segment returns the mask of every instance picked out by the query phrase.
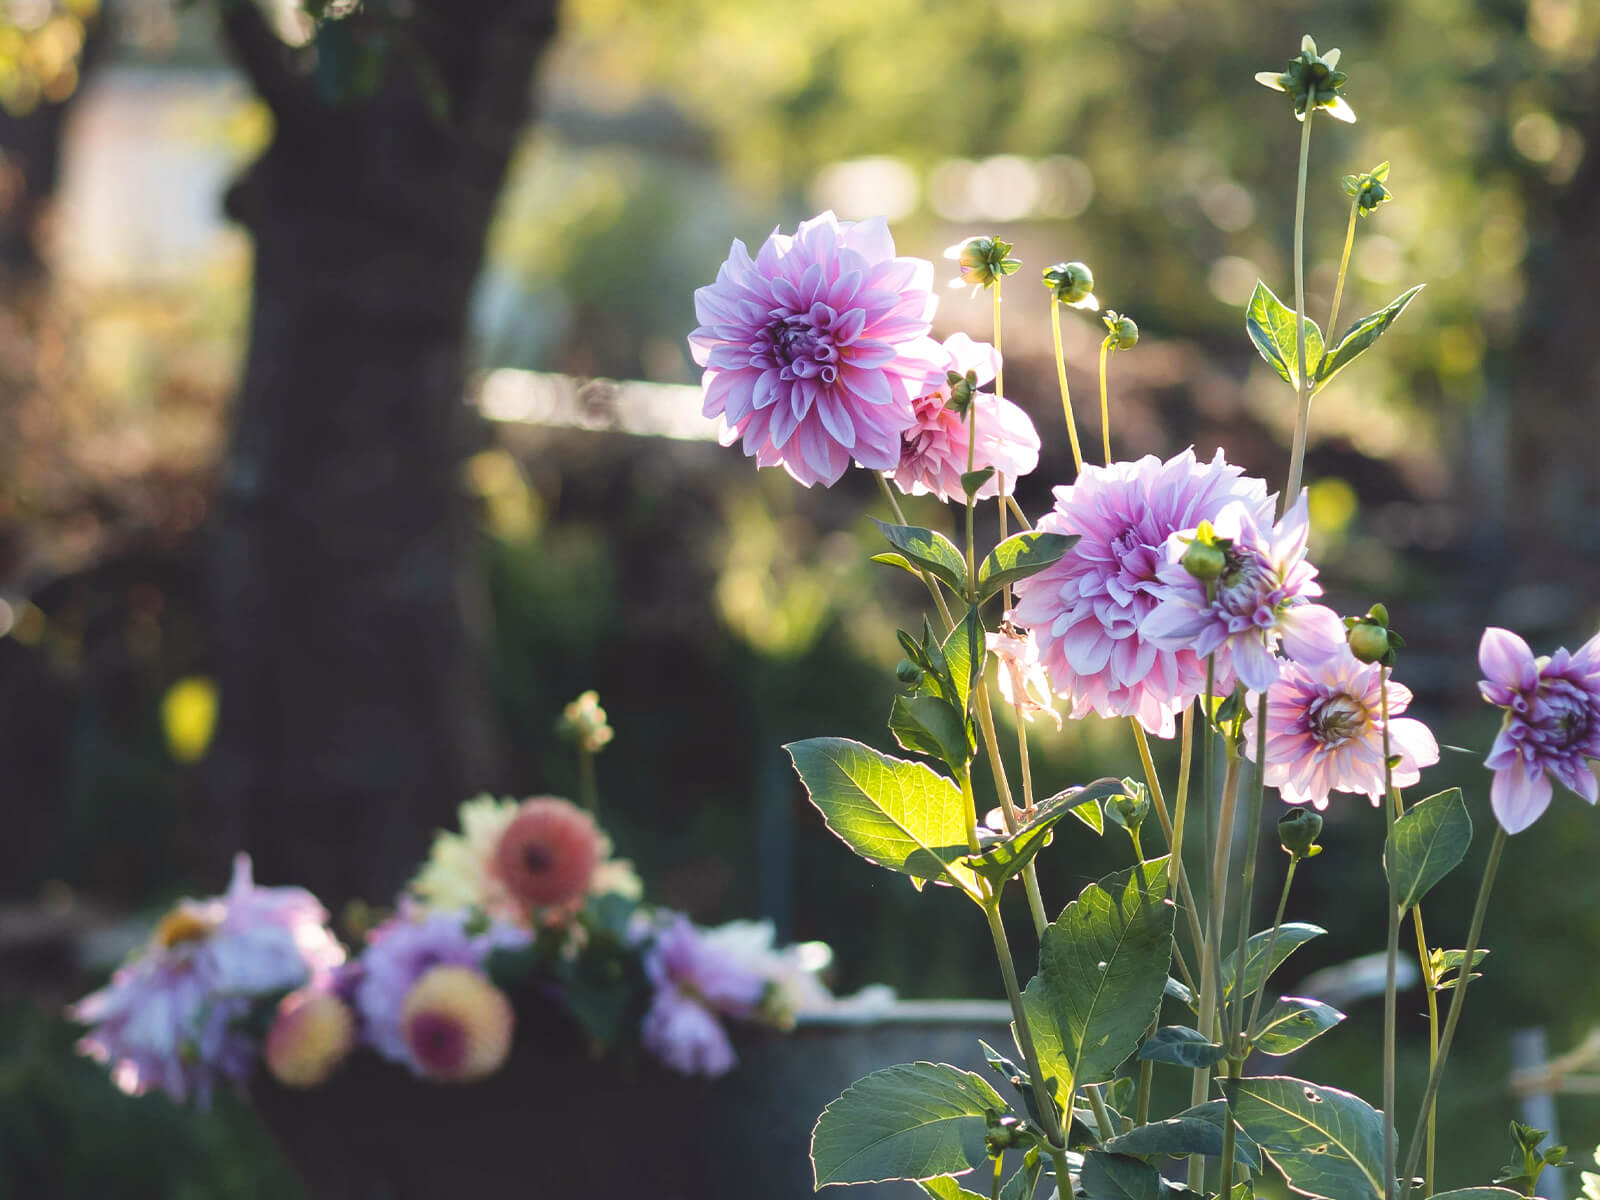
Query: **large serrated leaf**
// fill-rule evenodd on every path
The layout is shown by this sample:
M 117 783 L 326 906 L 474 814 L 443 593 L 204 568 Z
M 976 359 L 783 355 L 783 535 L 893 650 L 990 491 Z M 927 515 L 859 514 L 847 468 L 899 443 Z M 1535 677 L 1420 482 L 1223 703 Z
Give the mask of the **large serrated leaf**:
M 1261 1026 L 1253 1041 L 1256 1050 L 1271 1056 L 1280 1056 L 1292 1053 L 1344 1020 L 1346 1015 L 1331 1006 L 1314 999 L 1297 997 L 1281 997 L 1262 1020 Z
M 1174 910 L 1166 898 L 1168 859 L 1161 858 L 1118 873 L 1087 887 L 1043 933 L 1039 972 L 1026 986 L 1023 1001 L 1043 1072 L 1052 1076 L 1063 1103 L 1069 1086 L 1104 1082 L 1135 1050 L 1159 1008 L 1171 960 Z
M 967 590 L 967 576 L 965 560 L 958 548 L 945 535 L 923 527 L 893 525 L 874 519 L 874 523 L 895 548 L 910 562 L 927 570 L 959 595 L 965 595 Z
M 1293 1191 L 1323 1200 L 1381 1200 L 1385 1196 L 1382 1115 L 1354 1094 L 1285 1076 L 1244 1078 L 1220 1081 L 1236 1123 L 1284 1173 Z
M 1079 535 L 1067 535 L 1044 532 L 1023 532 L 1006 539 L 993 549 L 978 567 L 980 601 L 996 593 L 1004 587 L 1031 576 L 1060 560 L 1079 539 Z
M 1119 780 L 1104 778 L 1079 788 L 1069 789 L 1035 806 L 1034 817 L 1014 833 L 997 835 L 986 842 L 980 854 L 966 858 L 965 864 L 997 886 L 1020 873 L 1049 840 L 1054 825 L 1069 813 L 1095 827 L 1085 814 L 1090 811 L 1098 816 L 1100 800 L 1123 793 L 1124 787 Z
M 1297 321 L 1295 311 L 1284 305 L 1264 283 L 1258 281 L 1246 310 L 1246 330 L 1261 356 L 1292 387 L 1299 388 Z M 1324 351 L 1322 332 L 1309 316 L 1305 318 L 1306 332 L 1306 359 L 1308 370 L 1313 376 Z
M 838 1184 L 927 1179 L 963 1175 L 988 1160 L 985 1144 L 986 1114 L 1006 1112 L 1006 1105 L 990 1085 L 978 1076 L 947 1064 L 919 1062 L 884 1068 L 856 1081 L 821 1113 L 812 1135 L 812 1158 L 816 1187 Z
M 788 744 L 787 749 L 811 799 L 832 832 L 865 859 L 911 876 L 914 880 L 956 885 L 975 897 L 977 884 L 971 870 L 959 861 L 967 855 L 965 801 L 955 785 L 923 764 L 893 758 L 849 739 L 819 738 Z
M 1289 922 L 1281 925 L 1275 938 L 1267 930 L 1250 936 L 1246 944 L 1245 967 L 1242 995 L 1246 997 L 1253 995 L 1292 952 L 1305 943 L 1328 932 L 1319 926 L 1301 922 Z M 1222 968 L 1223 995 L 1231 998 L 1239 982 L 1238 955 L 1237 949 L 1225 959 Z M 1271 961 L 1266 958 L 1269 942 L 1271 946 Z
M 984 668 L 985 642 L 983 625 L 976 606 L 969 608 L 966 615 L 946 636 L 942 645 L 948 671 L 956 691 L 956 705 L 964 714 L 971 711 L 968 698 Z
M 1383 309 L 1359 320 L 1345 331 L 1317 365 L 1313 377 L 1316 391 L 1320 391 L 1341 371 L 1378 340 L 1401 312 L 1424 286 L 1419 284 L 1409 289 Z
M 1224 1143 L 1224 1123 L 1228 1120 L 1226 1104 L 1220 1100 L 1213 1100 L 1186 1110 L 1168 1119 L 1149 1123 L 1106 1141 L 1103 1148 L 1116 1153 L 1143 1156 L 1161 1155 L 1179 1157 L 1195 1154 L 1220 1157 Z M 1235 1161 L 1253 1170 L 1259 1170 L 1261 1163 L 1259 1151 L 1250 1137 L 1236 1131 L 1235 1144 Z
M 1421 801 L 1399 817 L 1386 844 L 1384 863 L 1392 882 L 1397 906 L 1403 912 L 1419 902 L 1430 889 L 1461 862 L 1470 846 L 1472 835 L 1472 823 L 1459 788 L 1451 788 Z

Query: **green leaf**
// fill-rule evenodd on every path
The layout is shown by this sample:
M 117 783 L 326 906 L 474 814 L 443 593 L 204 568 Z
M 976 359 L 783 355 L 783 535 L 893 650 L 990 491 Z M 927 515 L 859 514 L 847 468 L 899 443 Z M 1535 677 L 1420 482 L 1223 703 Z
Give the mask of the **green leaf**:
M 1150 1123 L 1108 1140 L 1104 1145 L 1104 1149 L 1117 1153 L 1144 1156 L 1161 1155 L 1179 1157 L 1197 1153 L 1216 1158 L 1221 1156 L 1224 1143 L 1224 1123 L 1227 1119 L 1227 1108 L 1222 1100 L 1213 1100 L 1186 1110 L 1169 1119 Z M 1235 1161 L 1257 1172 L 1261 1164 L 1259 1150 L 1249 1137 L 1236 1131 Z
M 991 1200 L 986 1194 L 974 1192 L 963 1187 L 952 1178 L 945 1175 L 931 1179 L 917 1181 L 917 1185 L 927 1195 L 937 1200 Z
M 1079 1086 L 1108 1080 L 1115 1069 L 1133 1054 L 1159 1008 L 1171 960 L 1174 910 L 1166 898 L 1168 859 L 1162 858 L 1119 872 L 1085 888 L 1043 935 L 1039 972 L 1024 989 L 1024 1006 L 1038 1052 L 1041 1070 L 1053 1075 L 1056 1092 L 1064 1098 L 1069 1082 Z
M 1192 1011 L 1198 1011 L 1198 1003 L 1194 992 L 1186 985 L 1176 978 L 1169 976 L 1165 983 L 1164 990 L 1164 995 L 1182 1003 Z
M 983 560 L 978 569 L 980 601 L 998 592 L 1003 587 L 1038 573 L 1061 559 L 1079 539 L 1079 535 L 1067 535 L 1038 532 L 1023 532 L 1008 538 L 993 549 Z
M 1165 1026 L 1157 1030 L 1138 1050 L 1137 1057 L 1140 1061 L 1154 1061 L 1192 1069 L 1212 1066 L 1227 1055 L 1224 1045 L 1212 1042 L 1196 1029 L 1179 1026 Z
M 1444 991 L 1455 986 L 1460 978 L 1445 978 L 1452 972 L 1459 972 L 1465 959 L 1465 951 L 1461 949 L 1452 949 L 1448 950 L 1435 948 L 1430 953 L 1430 962 L 1431 972 L 1435 982 L 1435 990 Z M 1485 947 L 1474 950 L 1472 968 L 1479 968 L 1490 952 Z M 1479 974 L 1474 969 L 1469 978 L 1480 978 Z
M 961 792 L 950 781 L 924 765 L 890 757 L 857 742 L 838 738 L 815 738 L 785 746 L 811 798 L 830 830 L 866 860 L 909 875 L 919 887 L 922 881 L 956 885 L 976 897 L 976 882 L 970 870 L 959 861 L 967 854 L 965 806 Z
M 1416 904 L 1437 882 L 1462 861 L 1471 843 L 1472 824 L 1459 788 L 1452 788 L 1427 798 L 1405 812 L 1396 822 L 1387 844 L 1384 859 L 1398 905 L 1402 913 Z
M 1480 1186 L 1454 1190 L 1443 1193 L 1434 1193 L 1430 1200 L 1504 1200 L 1507 1196 L 1520 1200 L 1523 1194 L 1499 1187 Z
M 942 697 L 931 695 L 905 696 L 895 696 L 889 719 L 889 727 L 902 749 L 938 758 L 958 772 L 972 758 L 973 750 L 968 720 Z
M 902 555 L 894 552 L 884 552 L 870 556 L 870 561 L 885 565 L 895 566 L 919 578 L 922 576 L 918 567 L 913 564 Z
M 983 625 L 977 609 L 974 605 L 943 640 L 942 647 L 948 672 L 954 686 L 956 707 L 963 713 L 970 713 L 969 696 L 984 668 L 985 639 Z
M 947 585 L 958 595 L 966 595 L 967 577 L 965 561 L 960 551 L 947 537 L 935 531 L 921 527 L 893 525 L 874 519 L 874 523 L 895 548 L 913 564 L 923 567 Z
M 1246 330 L 1261 356 L 1292 387 L 1299 388 L 1298 365 L 1299 360 L 1296 312 L 1282 303 L 1264 283 L 1258 281 L 1246 311 Z M 1314 379 L 1316 366 L 1323 355 L 1323 336 L 1315 321 L 1306 316 L 1306 361 Z
M 991 466 L 960 474 L 960 481 L 965 495 L 971 498 L 995 473 L 995 468 Z
M 1264 1019 L 1259 1033 L 1254 1037 L 1254 1048 L 1267 1055 L 1278 1056 L 1292 1053 L 1344 1020 L 1346 1015 L 1331 1006 L 1314 999 L 1294 997 L 1281 997 Z
M 1313 376 L 1316 391 L 1320 391 L 1341 371 L 1375 343 L 1424 285 L 1419 284 L 1406 291 L 1383 309 L 1359 320 L 1342 334 L 1335 345 L 1318 364 Z
M 1220 1081 L 1238 1127 L 1252 1138 L 1285 1176 L 1294 1191 L 1324 1200 L 1382 1200 L 1384 1163 L 1382 1118 L 1378 1111 L 1353 1094 L 1286 1076 L 1246 1078 Z
M 1310 923 L 1290 922 L 1281 926 L 1274 940 L 1268 930 L 1252 935 L 1246 943 L 1245 968 L 1242 995 L 1248 997 L 1260 988 L 1271 974 L 1294 950 L 1327 931 Z M 1222 968 L 1223 990 L 1224 997 L 1231 997 L 1238 982 L 1238 951 L 1234 950 L 1224 962 Z M 1273 944 L 1270 964 L 1265 958 L 1269 941 Z
M 1044 1169 L 1043 1156 L 1037 1148 L 1030 1148 L 1024 1156 L 1024 1162 L 1005 1183 L 1000 1194 L 1000 1200 L 1031 1200 L 1037 1187 L 1037 1182 Z
M 1007 1106 L 989 1084 L 978 1076 L 946 1064 L 919 1062 L 888 1067 L 858 1080 L 824 1109 L 813 1132 L 811 1151 L 816 1188 L 836 1184 L 926 1179 L 964 1174 L 988 1160 L 985 1144 L 986 1113 L 1006 1111 Z
M 1122 786 L 1118 780 L 1104 778 L 1078 788 L 1069 789 L 1036 805 L 1034 818 L 1012 834 L 998 835 L 985 844 L 981 854 L 964 858 L 965 864 L 997 886 L 1020 873 L 1023 869 L 1049 841 L 1053 826 L 1069 813 L 1083 819 L 1086 810 L 1099 814 L 1099 802 L 1107 796 L 1121 794 Z
M 1176 1195 L 1187 1194 L 1176 1189 L 1166 1181 L 1155 1167 L 1136 1158 L 1095 1150 L 1086 1154 L 1080 1177 L 1084 1200 L 1161 1200 Z

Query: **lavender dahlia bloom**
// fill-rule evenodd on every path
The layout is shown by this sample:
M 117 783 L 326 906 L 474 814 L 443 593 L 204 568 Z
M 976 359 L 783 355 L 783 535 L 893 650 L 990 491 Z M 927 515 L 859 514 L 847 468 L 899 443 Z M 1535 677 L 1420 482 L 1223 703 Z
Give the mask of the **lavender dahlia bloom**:
M 1382 666 L 1359 662 L 1346 646 L 1312 663 L 1284 662 L 1277 680 L 1267 691 L 1265 783 L 1278 789 L 1283 801 L 1325 809 L 1331 791 L 1365 794 L 1376 804 L 1381 802 L 1385 784 L 1384 771 Z M 1421 768 L 1437 763 L 1440 751 L 1432 734 L 1421 721 L 1397 716 L 1410 705 L 1411 692 L 1391 678 L 1386 685 L 1390 752 L 1400 760 L 1391 770 L 1393 784 L 1399 788 L 1419 782 Z M 1257 758 L 1254 719 L 1245 721 L 1246 756 Z
M 326 912 L 311 894 L 299 888 L 256 888 L 248 855 L 237 856 L 227 894 L 204 901 L 184 900 L 161 920 L 149 944 L 115 972 L 111 984 L 73 1005 L 68 1015 L 93 1027 L 79 1043 L 79 1050 L 110 1066 L 114 1084 L 131 1095 L 159 1089 L 180 1102 L 192 1097 L 204 1105 L 219 1080 L 243 1081 L 256 1057 L 256 1042 L 237 1027 L 255 998 L 328 976 L 342 961 L 345 953 L 326 928 Z
M 722 419 L 724 445 L 740 440 L 761 467 L 781 465 L 802 485 L 837 482 L 852 460 L 871 470 L 892 471 L 900 464 L 903 433 L 915 423 L 912 400 L 946 357 L 928 333 L 935 304 L 932 263 L 898 256 L 884 219 L 842 223 L 826 212 L 800 225 L 793 236 L 774 231 L 753 259 L 738 239 L 713 284 L 695 291 L 698 327 L 688 336 L 694 360 L 704 368 L 704 416 Z
M 1505 720 L 1484 764 L 1495 772 L 1491 792 L 1492 809 L 1507 833 L 1516 834 L 1531 825 L 1546 809 L 1552 797 L 1552 777 L 1593 805 L 1600 796 L 1600 786 L 1588 762 L 1600 758 L 1600 633 L 1571 654 L 1564 647 L 1547 657 L 1535 658 L 1525 640 L 1510 631 L 1492 627 L 1483 631 L 1478 660 L 1486 678 L 1478 684 L 1481 694 L 1490 703 L 1506 710 Z
M 480 970 L 493 948 L 517 948 L 530 944 L 532 935 L 520 928 L 495 920 L 484 933 L 468 933 L 466 912 L 432 912 L 418 917 L 403 911 L 373 931 L 360 960 L 362 969 L 354 990 L 355 1005 L 363 1023 L 363 1038 L 385 1057 L 404 1064 L 420 1075 L 426 1072 L 415 1062 L 405 1036 L 403 1015 L 407 998 L 416 982 L 435 966 L 450 965 Z
M 1278 525 L 1262 524 L 1247 503 L 1227 504 L 1212 523 L 1216 537 L 1225 542 L 1222 574 L 1209 585 L 1189 572 L 1180 560 L 1189 546 L 1181 534 L 1168 539 L 1167 559 L 1156 572 L 1163 586 L 1160 601 L 1143 625 L 1142 635 L 1160 645 L 1187 648 L 1203 659 L 1215 652 L 1219 689 L 1230 687 L 1235 676 L 1252 691 L 1263 692 L 1279 677 L 1279 661 L 1273 652 L 1279 643 L 1292 659 L 1313 662 L 1345 646 L 1344 624 L 1330 608 L 1306 602 L 1322 593 L 1315 567 L 1305 561 L 1309 524 L 1307 494 L 1303 492 Z
M 1156 607 L 1162 587 L 1158 574 L 1170 535 L 1216 518 L 1230 501 L 1240 501 L 1258 524 L 1270 524 L 1272 504 L 1263 481 L 1243 477 L 1241 469 L 1226 463 L 1220 450 L 1209 464 L 1200 464 L 1191 448 L 1163 462 L 1153 456 L 1103 467 L 1086 465 L 1074 484 L 1055 488 L 1056 507 L 1037 524 L 1042 531 L 1081 535 L 1073 550 L 1051 567 L 1015 585 L 1018 599 L 1012 617 L 1037 637 L 1042 660 L 1058 693 L 1072 702 L 1074 719 L 1092 710 L 1103 716 L 1133 716 L 1152 734 L 1172 736 L 1177 712 L 1205 690 L 1205 660 L 1189 647 L 1161 646 L 1144 634 L 1144 623 Z
M 914 402 L 915 424 L 905 432 L 902 457 L 892 476 L 900 490 L 910 495 L 933 494 L 950 503 L 966 502 L 960 476 L 967 471 L 971 447 L 972 469 L 995 468 L 996 474 L 974 494 L 980 499 L 997 497 L 1003 479 L 1006 495 L 1012 494 L 1017 478 L 1034 470 L 1038 463 L 1041 440 L 1029 416 L 1013 402 L 987 393 L 974 394 L 975 423 L 948 407 L 951 398 L 950 371 L 962 377 L 972 371 L 979 386 L 993 382 L 1001 360 L 994 348 L 957 332 L 944 342 L 948 367 L 935 373 Z M 970 433 L 976 428 L 975 447 Z
M 680 1073 L 714 1076 L 726 1073 L 737 1061 L 732 1045 L 718 1018 L 718 1014 L 744 1018 L 757 1012 L 768 982 L 743 954 L 733 952 L 706 936 L 681 914 L 674 914 L 657 933 L 645 959 L 645 970 L 656 990 L 642 1026 L 643 1043 L 666 1064 Z

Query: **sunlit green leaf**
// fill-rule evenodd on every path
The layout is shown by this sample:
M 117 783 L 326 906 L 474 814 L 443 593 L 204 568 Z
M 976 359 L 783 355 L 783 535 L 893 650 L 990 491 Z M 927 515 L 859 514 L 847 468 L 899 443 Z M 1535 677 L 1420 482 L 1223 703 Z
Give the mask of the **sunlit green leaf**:
M 1037 532 L 1023 532 L 1008 538 L 993 549 L 979 565 L 979 600 L 986 599 L 1006 586 L 1033 575 L 1060 560 L 1079 541 L 1079 536 Z
M 1196 1029 L 1180 1026 L 1166 1026 L 1160 1028 L 1141 1045 L 1136 1056 L 1139 1060 L 1165 1063 L 1187 1068 L 1199 1068 L 1212 1066 L 1226 1056 L 1225 1046 L 1211 1041 Z
M 1220 1081 L 1236 1122 L 1284 1174 L 1295 1191 L 1325 1200 L 1382 1200 L 1384 1164 L 1382 1114 L 1351 1093 L 1286 1076 L 1233 1079 Z
M 1120 794 L 1122 786 L 1118 780 L 1104 778 L 1079 788 L 1070 789 L 1037 804 L 1033 818 L 1014 833 L 997 835 L 987 840 L 981 853 L 964 860 L 969 867 L 997 885 L 1018 874 L 1049 841 L 1054 825 L 1069 813 L 1095 827 L 1086 815 L 1091 812 L 1097 816 L 1100 812 L 1099 803 L 1108 796 Z
M 1459 788 L 1451 788 L 1421 801 L 1399 817 L 1387 842 L 1384 862 L 1393 884 L 1397 905 L 1403 912 L 1417 903 L 1437 882 L 1462 861 L 1471 843 L 1472 824 Z
M 1213 1100 L 1186 1110 L 1168 1119 L 1149 1123 L 1106 1141 L 1105 1149 L 1118 1153 L 1142 1156 L 1160 1155 L 1178 1157 L 1194 1154 L 1220 1157 L 1224 1143 L 1224 1124 L 1228 1118 L 1226 1106 L 1222 1100 Z M 1248 1136 L 1235 1131 L 1235 1160 L 1254 1171 L 1260 1169 L 1260 1154 L 1254 1143 Z
M 1388 328 L 1424 285 L 1419 284 L 1409 289 L 1381 310 L 1363 318 L 1346 330 L 1318 364 L 1314 373 L 1315 389 L 1320 391 L 1341 371 L 1369 348 Z
M 1326 933 L 1321 927 L 1309 923 L 1287 922 L 1279 928 L 1276 938 L 1272 938 L 1270 930 L 1251 935 L 1246 944 L 1245 968 L 1242 995 L 1248 997 L 1259 989 L 1282 962 L 1296 949 L 1313 939 Z M 1225 997 L 1231 997 L 1238 982 L 1238 951 L 1233 951 L 1222 965 L 1223 992 Z M 1266 955 L 1269 941 L 1271 945 L 1271 962 L 1267 962 Z
M 889 727 L 902 749 L 940 759 L 954 770 L 962 767 L 971 759 L 973 751 L 969 723 L 964 715 L 956 710 L 943 698 L 931 695 L 909 696 L 895 696 L 891 709 Z
M 1333 1007 L 1313 999 L 1296 997 L 1281 997 L 1262 1020 L 1261 1028 L 1254 1040 L 1254 1048 L 1267 1055 L 1280 1056 L 1293 1052 L 1344 1020 L 1346 1016 Z
M 1265 284 L 1258 281 L 1246 311 L 1246 330 L 1261 356 L 1292 387 L 1299 387 L 1297 321 L 1295 311 L 1285 306 Z M 1306 361 L 1312 374 L 1323 353 L 1323 335 L 1315 322 L 1308 315 L 1305 319 L 1306 335 Z
M 965 560 L 955 545 L 943 534 L 921 527 L 893 525 L 874 519 L 874 523 L 895 548 L 910 562 L 926 569 L 960 595 L 965 595 L 967 584 Z

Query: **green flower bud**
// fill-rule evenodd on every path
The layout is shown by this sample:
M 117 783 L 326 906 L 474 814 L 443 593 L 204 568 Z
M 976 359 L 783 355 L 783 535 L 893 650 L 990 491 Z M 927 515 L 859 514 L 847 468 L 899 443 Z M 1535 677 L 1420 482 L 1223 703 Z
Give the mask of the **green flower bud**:
M 1405 639 L 1388 627 L 1388 612 L 1384 605 L 1375 603 L 1364 617 L 1346 618 L 1347 638 L 1352 654 L 1360 661 L 1367 663 L 1379 663 L 1392 668 L 1395 662 L 1395 651 L 1404 648 Z
M 1108 340 L 1116 350 L 1124 350 L 1132 348 L 1139 341 L 1139 331 L 1135 322 L 1130 318 L 1119 314 L 1113 310 L 1108 310 L 1103 320 L 1108 330 Z
M 1090 268 L 1080 261 L 1058 263 L 1043 271 L 1044 284 L 1053 291 L 1056 300 L 1071 307 L 1095 311 L 1099 310 L 1099 300 L 1093 295 L 1094 279 Z
M 947 373 L 947 382 L 950 389 L 950 397 L 945 407 L 959 416 L 965 416 L 979 387 L 975 371 L 969 371 L 963 376 L 953 371 Z
M 1345 193 L 1356 200 L 1359 215 L 1364 217 L 1393 198 L 1385 184 L 1391 165 L 1385 161 L 1368 173 L 1343 176 L 1342 185 Z
M 1226 555 L 1222 548 L 1214 544 L 1202 542 L 1197 539 L 1189 547 L 1180 558 L 1180 563 L 1192 576 L 1203 581 L 1215 580 L 1221 576 L 1226 566 Z
M 1347 79 L 1347 75 L 1337 69 L 1341 51 L 1335 48 L 1319 56 L 1314 40 L 1308 35 L 1303 38 L 1301 53 L 1290 61 L 1282 73 L 1258 72 L 1254 78 L 1264 86 L 1287 93 L 1293 98 L 1297 119 L 1304 120 L 1308 103 L 1324 109 L 1334 118 L 1353 124 L 1356 115 L 1339 91 Z
M 1002 277 L 1015 273 L 1021 266 L 1020 260 L 1009 257 L 1013 244 L 994 237 L 974 237 L 947 248 L 943 256 L 958 263 L 959 276 L 950 286 L 974 285 L 980 287 L 996 286 Z
M 1278 822 L 1279 839 L 1284 849 L 1296 859 L 1312 857 L 1322 852 L 1322 847 L 1315 844 L 1324 824 L 1322 816 L 1310 808 L 1296 807 L 1285 812 Z
M 986 1131 L 985 1135 L 986 1151 L 990 1157 L 997 1158 L 1007 1150 L 1015 1148 L 1033 1140 L 1026 1125 L 1015 1116 L 999 1114 L 991 1110 L 985 1113 Z
M 1149 794 L 1145 785 L 1135 780 L 1126 778 L 1122 780 L 1123 793 L 1107 799 L 1105 807 L 1106 814 L 1115 823 L 1133 833 L 1137 832 L 1150 810 Z

